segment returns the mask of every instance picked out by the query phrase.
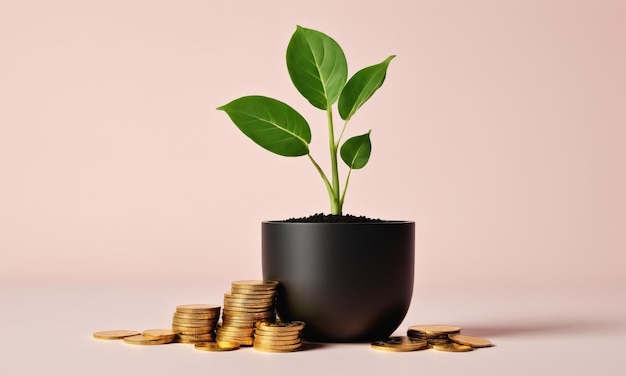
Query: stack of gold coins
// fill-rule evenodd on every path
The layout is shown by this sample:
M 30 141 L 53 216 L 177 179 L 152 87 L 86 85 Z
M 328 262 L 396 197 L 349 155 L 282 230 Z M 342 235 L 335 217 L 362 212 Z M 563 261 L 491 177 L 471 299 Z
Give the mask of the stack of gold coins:
M 254 339 L 254 323 L 261 321 L 274 321 L 275 317 L 274 308 L 274 304 L 278 282 L 274 281 L 267 281 L 248 280 L 231 282 L 231 292 L 224 294 L 224 308 L 222 314 L 222 324 L 217 329 L 217 333 L 216 337 L 217 341 L 233 341 L 238 342 L 243 346 L 249 346 L 253 345 Z
M 254 349 L 267 352 L 290 352 L 300 350 L 302 347 L 301 332 L 305 325 L 303 321 L 294 321 L 290 322 L 259 322 L 255 324 L 254 343 Z
M 176 311 L 173 316 L 172 326 L 172 330 L 177 333 L 175 341 L 181 343 L 192 343 L 209 342 L 215 340 L 215 330 L 220 314 L 221 307 L 217 305 L 199 304 L 191 304 L 187 305 L 181 305 L 176 307 Z
M 448 335 L 460 334 L 460 328 L 455 326 L 443 325 L 417 325 L 413 326 L 410 326 L 407 331 L 408 338 L 426 340 L 431 345 L 441 345 L 448 344 L 452 342 Z

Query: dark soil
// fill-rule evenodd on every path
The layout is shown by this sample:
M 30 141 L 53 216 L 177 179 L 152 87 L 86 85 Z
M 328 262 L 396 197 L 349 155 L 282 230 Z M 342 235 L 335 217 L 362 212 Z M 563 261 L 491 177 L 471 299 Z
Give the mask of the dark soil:
M 363 216 L 356 216 L 347 214 L 345 215 L 327 215 L 322 213 L 318 213 L 307 217 L 293 218 L 287 219 L 282 222 L 290 222 L 313 223 L 364 223 L 387 222 L 380 219 L 376 219 L 370 218 Z

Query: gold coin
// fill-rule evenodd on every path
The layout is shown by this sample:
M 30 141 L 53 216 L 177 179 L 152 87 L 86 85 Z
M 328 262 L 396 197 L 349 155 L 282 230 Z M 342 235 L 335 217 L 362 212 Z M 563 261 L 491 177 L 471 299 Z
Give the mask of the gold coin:
M 255 343 L 264 346 L 270 346 L 293 345 L 297 344 L 302 343 L 302 340 L 299 338 L 283 340 L 275 339 L 266 339 L 258 337 L 254 338 Z
M 266 303 L 244 302 L 235 302 L 225 301 L 224 305 L 226 309 L 240 309 L 248 311 L 267 311 L 273 308 L 273 303 Z
M 425 341 L 415 340 L 405 336 L 394 336 L 396 337 L 391 337 L 386 340 L 376 341 L 370 344 L 372 349 L 395 352 L 402 352 L 415 351 L 424 349 L 428 348 L 428 343 Z
M 218 321 L 220 319 L 217 317 L 209 319 L 197 319 L 185 318 L 181 318 L 177 316 L 173 316 L 172 319 L 176 321 L 191 323 L 213 323 Z
M 227 320 L 232 319 L 236 321 L 251 321 L 255 322 L 262 321 L 266 321 L 274 318 L 275 316 L 274 312 L 258 312 L 256 313 L 246 312 L 230 311 L 224 313 L 221 320 Z
M 244 319 L 236 317 L 224 317 L 221 323 L 222 326 L 233 326 L 245 328 L 249 327 L 253 327 L 254 323 L 260 320 L 261 319 L 246 318 Z
M 454 334 L 449 336 L 450 339 L 458 344 L 470 346 L 476 348 L 489 347 L 494 346 L 489 340 L 479 337 L 458 334 Z
M 261 321 L 257 323 L 256 322 L 255 327 L 261 330 L 270 331 L 288 331 L 301 330 L 305 327 L 305 323 L 301 321 L 281 322 L 275 322 Z
M 216 333 L 216 338 L 226 338 L 224 337 L 233 338 L 241 338 L 254 339 L 253 334 L 241 332 L 227 332 L 221 331 Z
M 230 284 L 234 288 L 239 288 L 259 290 L 275 290 L 278 286 L 279 283 L 276 281 L 252 280 L 243 280 L 239 281 L 235 281 Z
M 273 293 L 260 294 L 256 293 L 252 294 L 239 294 L 230 292 L 224 293 L 224 300 L 226 301 L 230 300 L 237 301 L 243 301 L 266 302 L 273 302 L 275 299 L 275 294 Z
M 204 342 L 214 341 L 214 338 L 209 339 L 205 340 L 189 339 L 175 338 L 172 342 L 176 343 L 187 344 L 194 344 Z
M 172 342 L 175 338 L 167 339 L 152 339 L 144 336 L 140 334 L 138 335 L 122 338 L 125 343 L 137 345 L 157 345 L 164 344 Z
M 102 331 L 93 333 L 93 338 L 105 340 L 111 340 L 124 339 L 122 338 L 138 335 L 142 333 L 131 330 L 111 330 L 109 331 Z
M 175 326 L 177 325 L 172 325 L 172 330 L 176 332 L 176 333 L 190 335 L 205 334 L 213 332 L 215 328 L 213 327 L 192 327 L 194 328 Z
M 219 305 L 199 304 L 190 304 L 186 305 L 180 305 L 176 307 L 176 311 L 182 313 L 204 313 L 206 314 L 215 312 L 219 312 L 221 307 Z
M 223 312 L 222 317 L 231 315 L 234 316 L 274 316 L 275 314 L 273 309 L 262 309 L 254 311 L 253 310 L 241 309 L 231 307 L 227 307 Z
M 432 348 L 436 350 L 442 351 L 453 352 L 463 352 L 470 351 L 474 350 L 474 348 L 470 346 L 460 344 L 452 342 L 451 343 L 443 344 L 436 344 L 432 345 Z
M 217 341 L 233 341 L 238 342 L 243 346 L 250 346 L 254 342 L 254 338 L 246 336 L 242 336 L 228 335 L 221 334 L 215 337 L 216 342 Z
M 286 352 L 297 350 L 302 348 L 302 343 L 300 343 L 289 345 L 270 345 L 260 344 L 255 342 L 253 345 L 254 349 L 263 351 Z
M 173 340 L 177 333 L 172 330 L 168 329 L 149 329 L 151 330 L 146 330 L 141 334 L 145 337 L 151 339 L 168 339 Z
M 203 326 L 213 326 L 217 325 L 217 320 L 183 320 L 175 318 L 171 320 L 174 325 L 183 326 L 185 326 L 195 328 Z
M 250 293 L 243 294 L 235 292 L 233 294 L 232 290 L 224 293 L 224 299 L 242 300 L 267 301 L 273 301 L 276 293 L 271 291 L 254 291 Z
M 243 324 L 238 322 L 224 321 L 222 323 L 222 327 L 227 328 L 247 329 L 254 329 L 254 328 L 251 323 Z
M 207 333 L 205 334 L 189 335 L 181 334 L 177 334 L 177 338 L 179 339 L 190 340 L 201 341 L 203 342 L 212 341 L 216 338 L 214 333 Z
M 186 328 L 214 328 L 218 327 L 216 322 L 206 323 L 198 324 L 200 323 L 186 323 L 178 321 L 174 321 L 173 320 L 172 325 L 179 327 Z
M 249 300 L 233 300 L 225 299 L 224 304 L 225 308 L 234 306 L 254 308 L 262 308 L 271 309 L 275 306 L 274 301 Z
M 408 327 L 408 331 L 426 335 L 440 335 L 444 334 L 446 335 L 451 334 L 455 334 L 460 332 L 460 328 L 455 326 L 443 325 L 417 325 Z
M 236 332 L 227 332 L 221 331 L 216 333 L 216 338 L 230 338 L 232 339 L 241 338 L 254 339 L 253 334 Z
M 254 338 L 242 337 L 218 336 L 217 336 L 215 341 L 234 342 L 239 342 L 241 346 L 252 346 L 254 342 Z
M 214 320 L 218 319 L 220 315 L 220 311 L 215 311 L 217 312 L 205 313 L 190 313 L 178 312 L 174 312 L 173 317 L 178 319 L 185 320 Z
M 253 335 L 253 331 L 254 330 L 245 328 L 227 327 L 221 327 L 216 330 L 217 335 L 236 335 L 251 336 Z
M 259 290 L 259 291 L 243 289 L 233 289 L 229 293 L 235 298 L 261 299 L 275 299 L 277 294 L 273 291 L 265 291 Z
M 274 309 L 273 306 L 267 307 L 269 306 L 257 307 L 249 307 L 229 305 L 226 305 L 225 310 L 227 315 L 236 312 L 248 313 L 257 314 L 261 314 L 274 313 Z
M 270 307 L 266 306 L 259 307 L 255 308 L 251 307 L 246 307 L 231 305 L 225 305 L 224 312 L 225 313 L 237 312 L 252 313 L 269 313 L 269 312 L 273 313 L 273 306 Z
M 251 323 L 249 323 L 246 325 L 238 323 L 224 322 L 222 323 L 222 327 L 236 329 L 241 330 L 245 330 L 254 329 Z
M 277 353 L 283 353 L 294 352 L 302 350 L 304 348 L 301 346 L 294 349 L 288 350 L 282 350 L 278 349 L 266 348 L 258 346 L 253 346 L 254 349 L 258 351 L 264 352 Z
M 407 330 L 407 335 L 411 337 L 416 338 L 426 339 L 430 338 L 447 339 L 449 334 L 445 333 L 429 333 L 429 334 L 417 332 L 411 330 Z M 454 333 L 454 332 L 451 334 L 458 334 L 458 332 Z
M 225 319 L 227 320 L 223 320 L 221 325 L 224 326 L 229 327 L 250 328 L 254 328 L 253 323 L 255 322 L 248 320 L 241 321 L 239 320 Z
M 453 342 L 449 339 L 435 338 L 422 339 L 425 340 L 431 345 L 440 344 L 445 344 Z M 416 340 L 419 338 L 415 338 Z M 412 338 L 411 336 L 410 338 Z
M 240 343 L 235 341 L 221 341 L 219 342 L 208 342 L 196 343 L 195 346 L 196 349 L 201 350 L 214 352 L 219 351 L 228 351 L 235 350 L 240 348 Z
M 301 337 L 301 332 L 265 332 L 255 329 L 254 334 L 255 338 L 266 339 L 278 339 L 283 340 L 292 339 L 296 339 Z

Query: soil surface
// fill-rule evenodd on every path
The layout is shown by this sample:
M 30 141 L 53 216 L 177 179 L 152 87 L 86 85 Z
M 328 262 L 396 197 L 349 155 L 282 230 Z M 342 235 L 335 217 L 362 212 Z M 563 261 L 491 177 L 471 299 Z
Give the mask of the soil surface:
M 293 218 L 287 219 L 282 222 L 291 222 L 314 223 L 364 223 L 387 222 L 380 219 L 369 218 L 364 216 L 356 216 L 348 214 L 344 215 L 332 215 L 328 214 L 318 213 L 307 217 Z

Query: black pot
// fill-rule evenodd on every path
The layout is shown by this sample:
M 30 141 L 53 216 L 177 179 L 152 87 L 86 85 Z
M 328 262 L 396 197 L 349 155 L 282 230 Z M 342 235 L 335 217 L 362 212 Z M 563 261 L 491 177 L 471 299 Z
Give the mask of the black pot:
M 307 323 L 303 333 L 304 339 L 323 342 L 361 342 L 387 338 L 400 325 L 408 310 L 412 295 L 414 279 L 414 222 L 396 221 L 369 223 L 298 223 L 270 221 L 262 223 L 262 251 L 263 279 L 280 281 L 276 309 L 278 316 L 285 321 L 301 320 Z

